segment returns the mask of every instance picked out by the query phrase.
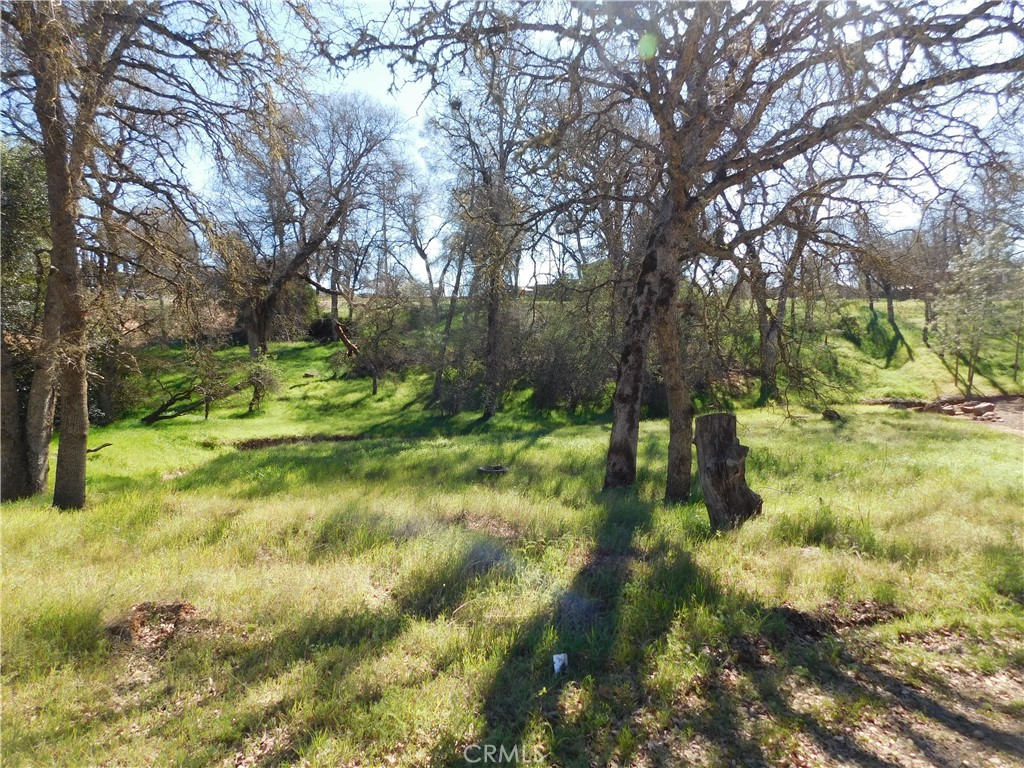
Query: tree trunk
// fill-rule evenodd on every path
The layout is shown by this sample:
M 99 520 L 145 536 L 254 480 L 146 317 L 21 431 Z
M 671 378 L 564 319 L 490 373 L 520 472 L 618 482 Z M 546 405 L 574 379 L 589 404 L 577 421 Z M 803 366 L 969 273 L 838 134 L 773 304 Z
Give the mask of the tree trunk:
M 116 347 L 113 343 L 105 350 L 101 359 L 102 380 L 99 387 L 97 395 L 99 410 L 103 412 L 104 423 L 109 424 L 115 420 L 117 414 L 115 405 L 118 379 L 118 356 Z
M 978 357 L 978 353 L 975 349 L 971 351 L 968 363 L 968 372 L 966 384 L 966 390 L 965 394 L 967 398 L 971 398 L 973 394 L 973 381 Z
M 763 405 L 778 397 L 777 373 L 781 350 L 782 323 L 785 319 L 788 297 L 789 284 L 793 278 L 793 271 L 798 255 L 802 250 L 802 237 L 798 236 L 797 244 L 794 248 L 794 255 L 787 261 L 783 283 L 779 287 L 778 301 L 774 313 L 769 304 L 767 277 L 753 254 L 749 260 L 751 294 L 757 309 L 759 332 L 759 395 L 757 403 Z M 790 311 L 795 310 L 795 302 L 790 302 Z
M 778 318 L 770 313 L 766 304 L 762 307 L 759 301 L 758 309 L 760 332 L 760 388 L 758 404 L 763 405 L 776 398 L 778 394 L 777 373 L 779 354 L 780 331 Z
M 929 344 L 929 326 L 933 318 L 932 302 L 931 299 L 926 297 L 924 300 L 924 323 L 922 331 L 922 341 L 927 347 Z
M 674 298 L 669 305 L 659 313 L 656 326 L 656 332 L 669 409 L 669 431 L 668 466 L 665 495 L 665 501 L 678 503 L 687 501 L 689 497 L 692 466 L 693 410 L 691 399 L 689 381 L 686 375 L 680 344 L 677 305 Z
M 502 279 L 500 270 L 492 266 L 495 273 L 488 280 L 487 330 L 485 356 L 484 395 L 483 415 L 484 419 L 492 418 L 496 413 L 501 394 L 501 358 L 500 354 L 501 320 Z
M 29 391 L 24 424 L 24 436 L 26 447 L 26 468 L 29 496 L 47 492 L 49 470 L 49 449 L 52 436 L 56 399 L 56 348 L 59 343 L 60 328 L 57 290 L 49 288 L 56 283 L 56 276 L 52 274 L 47 286 L 44 308 L 42 339 L 34 361 L 34 369 Z
M 0 500 L 7 501 L 23 498 L 30 495 L 27 448 L 15 376 L 12 362 L 9 356 L 6 343 L 0 340 Z
M 450 342 L 451 330 L 457 306 L 457 302 L 465 260 L 465 250 L 460 250 L 456 266 L 456 271 L 447 314 L 441 340 L 441 344 L 436 368 L 432 396 L 432 401 L 436 403 L 440 399 L 443 373 L 446 362 L 448 346 Z
M 1015 340 L 1015 354 L 1013 370 L 1013 382 L 1017 382 L 1020 369 L 1021 343 L 1022 331 L 1024 331 L 1024 319 L 1022 319 L 1017 328 Z
M 647 349 L 659 307 L 664 308 L 670 304 L 677 290 L 678 261 L 676 255 L 683 240 L 684 224 L 667 197 L 650 233 L 632 301 L 623 332 L 623 349 L 619 362 L 615 393 L 613 399 L 613 418 L 603 486 L 605 490 L 629 486 L 635 482 L 642 385 Z
M 88 395 L 84 333 L 64 336 L 70 347 L 66 353 L 68 357 L 63 365 L 60 380 L 61 386 L 60 431 L 53 502 L 59 509 L 81 509 L 85 504 L 86 476 L 86 454 L 89 423 L 88 418 Z
M 894 309 L 894 303 L 892 291 L 892 287 L 889 283 L 885 283 L 884 286 L 887 310 L 887 317 L 888 321 L 893 328 L 897 327 Z
M 58 453 L 54 504 L 61 508 L 81 508 L 85 500 L 85 473 L 88 420 L 86 356 L 86 315 L 78 254 L 77 226 L 78 190 L 84 161 L 80 145 L 74 154 L 68 140 L 68 122 L 59 85 L 61 74 L 50 57 L 41 55 L 31 62 L 36 88 L 33 106 L 41 131 L 43 159 L 46 171 L 48 208 L 51 228 L 51 275 L 48 283 L 45 315 L 57 312 L 59 341 L 62 361 L 59 367 L 61 390 L 61 438 Z M 43 347 L 32 386 L 41 390 L 30 393 L 29 416 L 26 433 L 29 444 L 30 471 L 38 482 L 42 462 L 46 463 L 49 437 L 52 430 L 54 349 L 44 329 Z M 60 51 L 61 41 L 52 37 L 61 33 L 56 25 L 42 23 L 37 32 L 41 38 L 35 42 L 41 51 Z M 45 484 L 45 470 L 41 473 Z
M 739 444 L 736 432 L 736 415 L 723 413 L 706 415 L 697 418 L 695 440 L 700 481 L 712 528 L 716 531 L 729 530 L 738 527 L 748 519 L 760 513 L 762 508 L 762 499 L 747 486 L 745 478 L 745 459 L 750 449 Z
M 331 339 L 333 343 L 339 341 L 338 328 L 340 324 L 339 313 L 339 294 L 341 285 L 340 276 L 340 261 L 341 237 L 339 233 L 338 241 L 333 250 L 332 255 L 330 284 L 331 292 L 330 300 L 331 304 L 330 316 L 331 318 Z
M 246 332 L 250 358 L 255 359 L 268 352 L 268 341 L 270 318 L 273 306 L 265 299 L 252 301 L 246 315 Z

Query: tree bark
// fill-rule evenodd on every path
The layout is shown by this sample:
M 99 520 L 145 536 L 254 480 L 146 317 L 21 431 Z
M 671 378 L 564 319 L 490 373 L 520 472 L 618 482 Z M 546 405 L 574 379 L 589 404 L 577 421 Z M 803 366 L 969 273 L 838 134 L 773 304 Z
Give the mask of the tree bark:
M 883 288 L 885 295 L 887 311 L 887 320 L 893 328 L 897 327 L 894 309 L 893 286 L 888 282 L 883 282 Z
M 46 308 L 51 318 L 55 310 L 59 319 L 58 334 L 61 356 L 59 375 L 61 387 L 61 438 L 58 452 L 54 504 L 61 508 L 81 508 L 85 500 L 85 476 L 88 421 L 86 366 L 86 315 L 78 254 L 77 224 L 78 192 L 84 161 L 83 144 L 69 144 L 68 121 L 59 85 L 61 75 L 54 60 L 47 52 L 60 51 L 63 44 L 59 25 L 39 18 L 30 10 L 32 29 L 30 40 L 41 54 L 29 60 L 36 86 L 33 108 L 40 127 L 51 230 L 51 275 L 47 287 Z M 30 470 L 38 481 L 40 473 L 46 479 L 41 464 L 46 461 L 49 437 L 52 430 L 54 347 L 44 330 L 43 344 L 32 387 L 41 390 L 30 394 L 30 419 L 26 431 L 30 449 Z M 87 107 L 79 104 L 79 120 Z
M 57 294 L 56 290 L 49 287 L 57 280 L 52 273 L 47 287 L 44 303 L 42 338 L 35 357 L 33 374 L 28 395 L 24 426 L 24 435 L 26 447 L 26 468 L 29 496 L 47 492 L 49 470 L 49 449 L 52 436 L 56 399 L 56 352 L 60 334 L 60 323 Z
M 501 395 L 501 376 L 500 372 L 501 360 L 500 352 L 501 328 L 502 278 L 500 269 L 492 264 L 492 270 L 496 273 L 488 279 L 487 298 L 487 325 L 485 357 L 483 418 L 488 420 L 496 414 Z
M 272 304 L 267 298 L 251 301 L 246 314 L 246 332 L 250 358 L 254 359 L 268 353 L 269 328 L 273 309 Z
M 932 307 L 932 303 L 931 299 L 926 297 L 924 300 L 924 322 L 922 332 L 922 340 L 925 345 L 929 347 L 929 325 L 933 318 Z
M 1024 318 L 1018 324 L 1015 339 L 1015 355 L 1013 369 L 1013 381 L 1016 383 L 1018 379 L 1020 368 L 1022 330 L 1024 332 Z
M 667 307 L 659 313 L 656 326 L 657 339 L 669 408 L 669 431 L 668 466 L 665 495 L 666 502 L 680 503 L 689 499 L 692 468 L 693 410 L 689 380 L 687 376 L 680 344 L 677 304 L 674 298 Z
M 678 265 L 676 255 L 682 241 L 683 223 L 667 196 L 649 236 L 623 334 L 623 350 L 620 357 L 613 406 L 613 418 L 603 486 L 605 490 L 629 486 L 635 482 L 642 385 L 647 349 L 658 309 L 667 307 L 676 293 Z
M 6 342 L 0 340 L 0 500 L 7 501 L 23 498 L 30 495 L 27 448 L 24 432 L 24 423 L 21 417 L 20 404 L 12 362 L 8 353 Z
M 443 373 L 445 367 L 448 347 L 450 342 L 452 325 L 457 307 L 457 302 L 466 255 L 464 248 L 460 250 L 456 265 L 456 271 L 441 341 L 435 375 L 432 396 L 432 401 L 436 403 L 440 398 L 441 392 Z
M 89 423 L 88 416 L 88 393 L 84 328 L 78 332 L 65 334 L 67 359 L 63 362 L 60 380 L 61 391 L 60 404 L 61 419 L 53 502 L 58 509 L 79 509 L 85 506 L 86 486 L 86 458 Z
M 723 413 L 706 415 L 697 418 L 695 443 L 697 447 L 698 470 L 704 498 L 708 511 L 712 529 L 717 531 L 734 529 L 750 518 L 760 513 L 762 508 L 762 498 L 747 486 L 745 478 L 745 459 L 750 449 L 739 444 L 736 432 L 736 415 Z
M 338 330 L 340 326 L 339 311 L 339 303 L 338 299 L 341 285 L 340 280 L 340 261 L 341 237 L 339 233 L 338 241 L 332 251 L 331 275 L 330 280 L 331 294 L 330 298 L 331 304 L 330 316 L 331 320 L 331 338 L 333 342 L 339 341 Z
M 116 398 L 118 379 L 118 353 L 116 345 L 111 342 L 109 347 L 105 350 L 101 358 L 102 379 L 97 394 L 97 404 L 103 415 L 105 425 L 113 422 L 116 418 Z
M 758 404 L 763 405 L 774 399 L 778 393 L 777 377 L 778 361 L 779 357 L 780 327 L 778 316 L 772 314 L 768 306 L 766 297 L 756 299 L 758 315 L 760 343 L 759 358 L 760 368 L 759 375 L 760 387 Z

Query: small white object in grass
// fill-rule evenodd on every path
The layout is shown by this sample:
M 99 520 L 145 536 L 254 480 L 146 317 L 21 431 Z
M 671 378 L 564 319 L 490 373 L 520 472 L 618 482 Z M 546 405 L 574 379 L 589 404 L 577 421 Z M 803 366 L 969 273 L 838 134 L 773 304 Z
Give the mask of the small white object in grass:
M 559 674 L 567 670 L 568 666 L 568 655 L 563 653 L 564 654 L 557 654 L 553 655 L 554 674 Z

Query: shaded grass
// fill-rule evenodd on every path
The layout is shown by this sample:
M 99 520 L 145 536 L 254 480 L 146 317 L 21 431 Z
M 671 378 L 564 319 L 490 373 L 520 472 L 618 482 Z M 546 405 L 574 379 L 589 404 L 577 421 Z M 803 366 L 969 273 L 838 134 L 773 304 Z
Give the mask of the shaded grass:
M 120 423 L 93 435 L 116 446 L 90 458 L 90 504 L 82 513 L 56 514 L 37 499 L 3 507 L 4 763 L 210 765 L 252 755 L 268 734 L 282 733 L 264 763 L 461 765 L 467 744 L 527 745 L 551 764 L 586 765 L 638 759 L 652 738 L 680 729 L 706 744 L 708 763 L 785 762 L 803 739 L 827 745 L 837 721 L 884 708 L 866 686 L 842 683 L 860 663 L 837 637 L 806 647 L 792 643 L 783 604 L 806 610 L 869 599 L 907 611 L 897 628 L 869 630 L 890 646 L 897 632 L 913 635 L 953 629 L 967 637 L 978 664 L 994 671 L 1023 664 L 1024 612 L 1020 606 L 1023 488 L 1018 440 L 982 425 L 865 407 L 843 409 L 848 421 L 835 425 L 805 413 L 739 412 L 750 485 L 765 497 L 765 513 L 735 533 L 712 536 L 702 505 L 665 506 L 660 500 L 668 428 L 660 422 L 644 422 L 636 493 L 598 495 L 608 428 L 511 407 L 483 426 L 470 417 L 444 421 L 421 411 L 422 380 L 387 384 L 379 398 L 368 398 L 360 383 L 321 380 L 291 391 L 286 387 L 257 420 L 185 417 L 150 430 Z M 175 637 L 161 656 L 148 657 L 105 632 L 137 602 L 193 602 L 202 621 Z M 368 434 L 365 440 L 238 451 L 230 445 L 244 437 L 328 433 Z M 798 711 L 785 685 L 794 676 L 826 692 L 819 712 Z M 315 366 L 317 347 L 282 347 L 289 376 Z M 753 642 L 766 659 L 734 679 L 726 672 Z M 570 653 L 570 673 L 556 679 L 551 670 L 551 653 Z M 496 462 L 510 467 L 505 477 L 482 477 L 475 468 Z M 986 637 L 1011 637 L 1006 650 L 983 652 Z M 744 713 L 752 701 L 766 712 L 751 729 Z M 897 659 L 910 676 L 916 657 Z

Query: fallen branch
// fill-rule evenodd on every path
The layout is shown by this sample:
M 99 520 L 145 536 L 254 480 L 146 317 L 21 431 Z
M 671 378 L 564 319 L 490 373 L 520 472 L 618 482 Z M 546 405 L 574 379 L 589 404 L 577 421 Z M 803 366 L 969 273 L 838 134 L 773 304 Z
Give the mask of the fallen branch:
M 192 386 L 184 391 L 174 394 L 152 412 L 141 419 L 141 423 L 148 426 L 161 420 L 174 418 L 197 408 L 204 404 L 202 400 L 182 406 L 174 410 L 170 410 L 182 402 L 190 400 L 196 393 L 196 386 Z
M 111 443 L 105 443 L 97 447 L 86 450 L 86 453 L 93 453 L 98 452 L 105 448 L 114 445 Z

